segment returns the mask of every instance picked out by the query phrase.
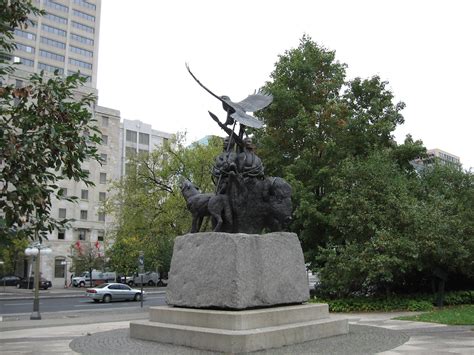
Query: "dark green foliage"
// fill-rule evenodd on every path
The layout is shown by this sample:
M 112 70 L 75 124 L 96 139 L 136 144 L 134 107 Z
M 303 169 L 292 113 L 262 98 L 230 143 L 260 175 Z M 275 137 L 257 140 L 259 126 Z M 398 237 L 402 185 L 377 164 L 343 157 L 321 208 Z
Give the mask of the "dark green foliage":
M 416 295 L 406 295 L 392 296 L 384 298 L 378 297 L 354 297 L 339 299 L 330 299 L 322 297 L 315 297 L 310 301 L 317 303 L 328 303 L 331 312 L 371 312 L 382 311 L 386 312 L 391 311 L 428 311 L 433 309 L 436 301 L 434 296 L 429 294 L 418 294 Z M 450 292 L 446 294 L 445 305 L 452 306 L 466 304 L 474 304 L 474 291 L 459 291 L 455 292 Z
M 472 278 L 474 263 L 474 199 L 473 174 L 455 168 L 436 166 L 428 168 L 421 174 L 415 171 L 410 162 L 427 154 L 421 141 L 415 141 L 409 135 L 403 144 L 396 144 L 392 133 L 404 120 L 401 112 L 404 107 L 402 102 L 396 103 L 387 83 L 376 76 L 366 79 L 347 80 L 345 76 L 346 65 L 338 62 L 334 53 L 316 44 L 305 35 L 297 48 L 286 51 L 279 59 L 268 83 L 263 88 L 274 96 L 273 104 L 259 113 L 265 124 L 263 129 L 254 132 L 267 175 L 283 176 L 292 185 L 295 209 L 291 228 L 301 237 L 306 259 L 321 276 L 322 291 L 331 296 L 370 295 L 388 295 L 394 292 L 407 293 L 423 288 L 426 292 L 434 285 L 441 299 L 443 291 L 452 276 Z
M 266 125 L 263 130 L 255 132 L 259 147 L 259 153 L 265 163 L 266 171 L 269 175 L 281 176 L 288 180 L 294 188 L 295 212 L 295 222 L 292 227 L 299 234 L 308 257 L 312 258 L 319 246 L 327 244 L 329 233 L 328 226 L 331 207 L 322 197 L 331 192 L 329 179 L 344 159 L 354 157 L 361 158 L 366 156 L 375 149 L 395 148 L 392 133 L 396 126 L 404 121 L 400 111 L 405 107 L 403 103 L 393 104 L 393 94 L 386 88 L 387 84 L 376 76 L 366 80 L 359 78 L 346 82 L 345 72 L 346 66 L 335 60 L 335 53 L 319 46 L 308 37 L 304 35 L 298 48 L 290 50 L 280 57 L 271 76 L 272 80 L 263 87 L 274 96 L 273 104 L 260 114 Z

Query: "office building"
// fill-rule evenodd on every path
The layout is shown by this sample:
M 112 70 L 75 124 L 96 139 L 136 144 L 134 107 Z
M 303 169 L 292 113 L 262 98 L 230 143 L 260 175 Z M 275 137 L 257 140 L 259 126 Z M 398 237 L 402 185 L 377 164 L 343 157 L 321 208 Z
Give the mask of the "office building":
M 26 72 L 38 72 L 42 70 L 52 73 L 56 71 L 68 75 L 79 71 L 87 80 L 87 86 L 96 89 L 98 58 L 101 0 L 37 0 L 32 3 L 37 7 L 46 11 L 46 15 L 37 17 L 31 16 L 33 24 L 24 29 L 15 29 L 14 38 L 17 48 L 13 54 L 15 62 L 19 63 L 18 68 Z
M 60 182 L 60 186 L 67 195 L 78 197 L 77 204 L 61 200 L 53 200 L 51 216 L 58 219 L 73 218 L 68 229 L 52 231 L 45 244 L 52 249 L 52 253 L 41 258 L 41 270 L 42 276 L 53 282 L 53 287 L 63 287 L 70 279 L 71 252 L 74 246 L 86 244 L 97 247 L 102 254 L 112 241 L 106 239 L 107 233 L 114 224 L 113 218 L 103 212 L 102 205 L 109 192 L 110 182 L 119 179 L 125 172 L 126 152 L 135 149 L 136 153 L 153 150 L 155 146 L 170 138 L 170 134 L 154 130 L 151 126 L 139 121 L 124 120 L 123 125 L 120 121 L 120 111 L 96 105 L 90 109 L 102 134 L 102 142 L 97 150 L 103 161 L 102 165 L 95 160 L 83 162 L 82 168 L 89 171 L 89 178 L 96 186 L 87 186 L 82 182 L 64 180 Z M 37 7 L 46 11 L 44 16 L 32 16 L 33 25 L 14 31 L 14 40 L 17 48 L 13 53 L 12 61 L 17 63 L 15 72 L 6 79 L 8 83 L 21 87 L 27 84 L 27 80 L 32 73 L 43 70 L 47 73 L 57 72 L 61 75 L 68 75 L 78 72 L 87 79 L 86 84 L 77 91 L 77 95 L 92 94 L 97 95 L 97 77 L 100 19 L 101 0 L 36 0 L 32 3 Z M 32 264 L 30 259 L 26 259 L 17 266 L 17 275 L 22 276 L 31 275 Z

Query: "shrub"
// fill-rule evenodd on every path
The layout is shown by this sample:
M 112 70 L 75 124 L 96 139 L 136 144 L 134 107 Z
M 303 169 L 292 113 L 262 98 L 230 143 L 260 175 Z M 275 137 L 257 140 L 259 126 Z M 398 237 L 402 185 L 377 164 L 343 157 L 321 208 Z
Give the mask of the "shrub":
M 330 299 L 322 297 L 313 297 L 310 302 L 327 303 L 331 312 L 363 312 L 386 311 L 429 311 L 433 309 L 435 304 L 435 296 L 431 294 L 417 294 L 413 295 L 396 295 L 391 297 L 385 298 L 357 297 L 334 299 Z M 466 304 L 474 304 L 474 291 L 455 291 L 446 293 L 444 303 L 446 306 Z
M 413 300 L 408 302 L 407 310 L 410 311 L 429 311 L 433 310 L 434 307 L 432 303 L 427 301 L 415 301 Z

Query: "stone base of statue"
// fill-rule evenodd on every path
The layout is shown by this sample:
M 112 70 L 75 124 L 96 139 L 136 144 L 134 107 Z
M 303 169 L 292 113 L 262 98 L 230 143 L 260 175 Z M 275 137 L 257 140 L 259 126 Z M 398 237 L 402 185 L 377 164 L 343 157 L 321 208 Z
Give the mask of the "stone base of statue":
M 283 346 L 348 333 L 348 319 L 329 317 L 328 306 L 324 304 L 304 304 L 309 298 L 309 290 L 302 250 L 297 236 L 292 233 L 278 232 L 261 235 L 217 233 L 213 232 L 190 234 L 176 238 L 167 289 L 167 306 L 150 308 L 150 320 L 131 322 L 130 337 L 208 350 L 229 353 L 246 352 Z

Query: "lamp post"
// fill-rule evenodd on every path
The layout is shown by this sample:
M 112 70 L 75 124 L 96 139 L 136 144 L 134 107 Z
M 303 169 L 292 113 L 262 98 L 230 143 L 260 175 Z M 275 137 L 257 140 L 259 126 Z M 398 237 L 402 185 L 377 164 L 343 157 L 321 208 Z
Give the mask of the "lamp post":
M 32 256 L 35 263 L 34 268 L 34 294 L 33 311 L 30 316 L 30 320 L 41 320 L 41 317 L 39 309 L 39 295 L 40 273 L 40 257 L 41 253 L 46 254 L 51 253 L 51 249 L 45 246 L 38 242 L 37 242 L 25 249 L 25 255 Z
M 68 287 L 67 278 L 67 263 L 68 263 L 66 259 L 62 260 L 64 261 L 61 261 L 61 265 L 64 265 L 64 288 L 67 288 Z
M 0 261 L 0 265 L 2 265 L 3 280 L 3 284 L 4 294 L 6 291 L 6 277 L 5 272 L 4 261 Z

